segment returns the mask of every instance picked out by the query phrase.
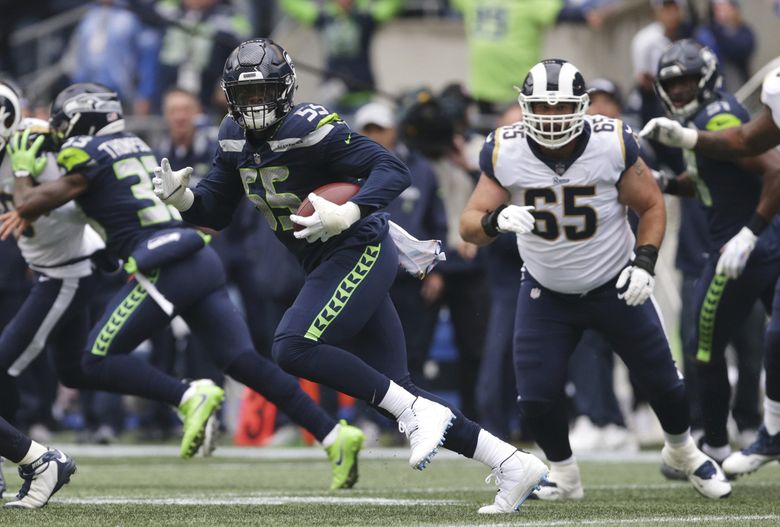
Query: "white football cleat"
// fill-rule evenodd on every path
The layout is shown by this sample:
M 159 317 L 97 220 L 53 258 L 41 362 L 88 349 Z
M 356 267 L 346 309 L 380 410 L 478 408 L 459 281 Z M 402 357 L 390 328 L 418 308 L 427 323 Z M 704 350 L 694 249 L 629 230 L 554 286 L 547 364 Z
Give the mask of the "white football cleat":
M 18 466 L 19 475 L 24 481 L 23 485 L 17 496 L 17 500 L 4 504 L 5 508 L 14 508 L 33 509 L 40 508 L 46 505 L 51 497 L 64 485 L 70 481 L 70 477 L 76 470 L 76 465 L 70 457 L 58 450 L 53 449 L 46 452 L 30 464 Z
M 780 433 L 771 436 L 763 425 L 759 430 L 756 439 L 752 444 L 738 452 L 731 454 L 723 463 L 723 470 L 730 477 L 735 477 L 751 473 L 757 470 L 765 464 L 775 460 L 780 461 Z
M 410 464 L 414 469 L 422 470 L 429 464 L 437 452 L 438 446 L 442 445 L 447 431 L 451 426 L 455 416 L 451 410 L 445 406 L 430 400 L 418 396 L 410 407 L 404 410 L 398 418 L 399 430 L 407 435 L 411 446 Z
M 572 463 L 564 465 L 551 464 L 550 472 L 546 479 L 542 481 L 539 488 L 531 494 L 530 499 L 538 499 L 546 501 L 575 500 L 581 500 L 584 496 L 584 490 L 582 486 L 579 469 L 577 463 Z
M 725 498 L 731 494 L 732 488 L 721 468 L 714 460 L 699 450 L 691 438 L 686 445 L 676 448 L 665 445 L 662 450 L 662 459 L 665 464 L 672 468 L 684 473 L 689 481 L 698 492 L 705 497 L 713 499 Z
M 493 468 L 485 481 L 489 484 L 494 478 L 498 488 L 495 499 L 493 504 L 484 506 L 477 511 L 481 514 L 490 514 L 511 513 L 517 511 L 533 491 L 538 488 L 548 473 L 548 468 L 542 461 L 535 456 L 522 450 L 517 450 L 497 467 Z

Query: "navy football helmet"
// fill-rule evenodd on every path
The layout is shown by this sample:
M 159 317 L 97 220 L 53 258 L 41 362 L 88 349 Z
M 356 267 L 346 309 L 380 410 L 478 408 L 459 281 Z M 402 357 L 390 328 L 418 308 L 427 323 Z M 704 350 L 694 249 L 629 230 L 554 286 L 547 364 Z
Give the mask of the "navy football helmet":
M 714 52 L 691 39 L 684 39 L 672 43 L 664 52 L 659 61 L 655 84 L 656 90 L 668 113 L 674 116 L 685 118 L 691 117 L 704 105 L 714 99 L 722 84 L 722 79 L 718 69 L 718 63 Z M 672 85 L 685 78 L 695 79 L 696 83 L 691 83 L 691 89 L 687 91 L 678 89 L 672 90 Z
M 228 105 L 229 113 L 243 129 L 254 131 L 266 130 L 281 120 L 293 108 L 293 98 L 297 85 L 295 69 L 292 59 L 284 49 L 270 39 L 254 39 L 242 43 L 230 53 L 225 63 L 221 83 Z
M 106 133 L 118 132 L 124 129 L 124 123 L 121 103 L 117 94 L 108 87 L 95 83 L 77 83 L 66 88 L 57 95 L 52 105 L 50 119 L 50 125 L 53 136 L 57 141 L 62 142 L 70 137 L 82 135 L 96 135 L 101 132 Z
M 0 81 L 0 151 L 4 148 L 8 140 L 17 127 L 21 119 L 21 96 L 19 91 L 12 83 L 5 81 Z
M 518 98 L 523 111 L 523 120 L 527 135 L 538 144 L 547 148 L 556 149 L 563 147 L 582 133 L 584 126 L 584 119 L 589 103 L 589 98 L 583 76 L 573 64 L 561 59 L 547 59 L 532 67 L 525 79 Z M 553 106 L 562 103 L 572 103 L 574 107 L 573 113 L 552 115 L 535 113 L 534 108 L 535 103 L 545 103 Z

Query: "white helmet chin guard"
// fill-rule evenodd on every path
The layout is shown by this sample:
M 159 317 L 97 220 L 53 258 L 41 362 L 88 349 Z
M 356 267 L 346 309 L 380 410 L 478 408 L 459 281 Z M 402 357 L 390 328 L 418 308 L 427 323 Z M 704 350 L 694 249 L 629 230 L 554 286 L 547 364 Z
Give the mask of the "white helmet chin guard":
M 582 133 L 584 126 L 584 119 L 589 103 L 589 97 L 586 90 L 584 79 L 578 69 L 569 62 L 559 59 L 549 59 L 536 64 L 529 72 L 520 91 L 518 99 L 522 109 L 526 132 L 530 138 L 541 146 L 551 149 L 558 149 L 569 143 Z M 545 103 L 553 106 L 563 103 L 573 103 L 574 113 L 547 115 L 533 112 L 534 103 Z

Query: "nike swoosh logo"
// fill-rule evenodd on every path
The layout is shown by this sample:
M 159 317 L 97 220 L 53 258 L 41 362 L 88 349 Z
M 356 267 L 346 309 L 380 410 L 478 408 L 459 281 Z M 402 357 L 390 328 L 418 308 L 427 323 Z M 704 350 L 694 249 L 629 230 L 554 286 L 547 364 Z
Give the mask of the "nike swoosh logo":
M 200 397 L 200 401 L 199 402 L 193 410 L 193 413 L 197 412 L 199 409 L 205 402 L 207 398 L 208 397 L 204 394 L 200 394 L 199 397 Z
M 339 466 L 342 464 L 343 460 L 343 444 L 339 446 L 339 456 L 335 464 L 337 465 L 335 466 Z
M 65 463 L 67 462 L 67 458 L 64 453 L 60 451 L 57 461 L 62 462 L 60 463 Z

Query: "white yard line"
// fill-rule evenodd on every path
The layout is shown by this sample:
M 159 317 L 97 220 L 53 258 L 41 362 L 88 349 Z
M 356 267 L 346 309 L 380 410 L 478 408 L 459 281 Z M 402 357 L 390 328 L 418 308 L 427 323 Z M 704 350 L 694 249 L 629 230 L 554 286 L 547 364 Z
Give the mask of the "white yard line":
M 589 526 L 594 525 L 598 526 L 611 525 L 615 526 L 645 524 L 659 525 L 668 524 L 694 524 L 707 525 L 713 523 L 725 523 L 729 525 L 741 525 L 744 521 L 763 522 L 770 522 L 775 525 L 780 521 L 780 515 L 713 515 L 711 516 L 698 516 L 676 517 L 657 516 L 620 519 L 609 518 L 581 520 L 571 520 L 527 522 L 515 522 L 500 524 L 484 524 L 484 527 L 555 527 L 578 526 Z M 448 527 L 460 527 L 456 524 Z
M 354 505 L 401 506 L 445 506 L 459 504 L 457 500 L 396 499 L 357 497 L 307 496 L 255 496 L 233 497 L 224 496 L 220 497 L 157 498 L 101 497 L 87 498 L 53 498 L 51 502 L 73 505 L 152 505 L 165 506 L 174 505 L 197 506 L 233 506 L 237 505 L 266 506 L 292 504 Z

